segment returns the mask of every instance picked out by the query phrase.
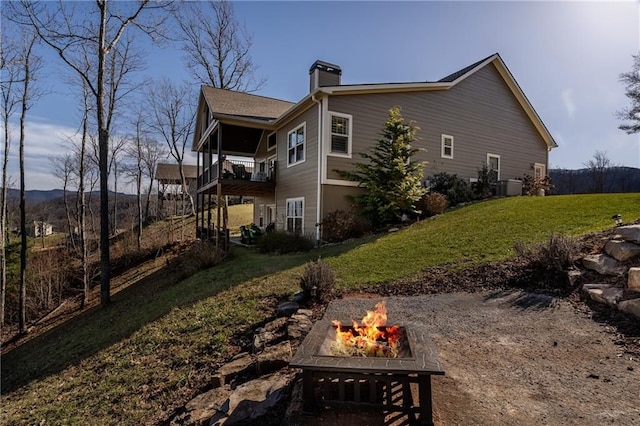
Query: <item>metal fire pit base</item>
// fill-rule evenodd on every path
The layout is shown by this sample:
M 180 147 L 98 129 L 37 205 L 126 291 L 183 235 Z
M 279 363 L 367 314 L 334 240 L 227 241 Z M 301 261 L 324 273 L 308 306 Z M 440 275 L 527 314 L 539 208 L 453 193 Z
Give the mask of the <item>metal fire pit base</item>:
M 290 364 L 291 367 L 301 368 L 303 372 L 303 408 L 306 414 L 312 415 L 320 404 L 329 405 L 347 405 L 351 404 L 393 412 L 400 412 L 409 414 L 413 421 L 425 425 L 433 425 L 432 406 L 431 375 L 444 375 L 432 343 L 422 325 L 391 323 L 404 328 L 409 348 L 409 356 L 394 358 L 346 357 L 321 355 L 321 348 L 326 344 L 327 336 L 334 334 L 333 326 L 329 321 L 321 320 L 316 323 L 298 349 Z M 418 392 L 418 406 L 414 402 L 411 391 L 411 383 L 417 384 Z M 419 414 L 417 421 L 415 414 Z
M 375 373 L 335 373 L 305 368 L 303 372 L 303 414 L 307 416 L 313 416 L 317 410 L 319 405 L 328 406 L 354 406 L 394 413 L 403 413 L 409 415 L 410 422 L 433 426 L 431 379 L 430 375 Z M 416 406 L 411 389 L 411 383 L 417 384 L 419 400 Z

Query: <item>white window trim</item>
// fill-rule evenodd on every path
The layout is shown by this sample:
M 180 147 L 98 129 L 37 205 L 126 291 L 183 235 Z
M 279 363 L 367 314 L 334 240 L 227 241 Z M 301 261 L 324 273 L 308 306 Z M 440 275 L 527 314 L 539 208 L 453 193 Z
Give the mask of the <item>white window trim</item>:
M 444 158 L 449 159 L 453 159 L 454 157 L 454 137 L 450 135 L 445 134 L 441 134 L 441 157 Z M 446 155 L 445 152 L 445 139 L 450 139 L 451 141 L 451 155 Z
M 305 215 L 305 197 L 298 197 L 294 198 L 287 198 L 285 202 L 285 217 L 284 230 L 288 232 L 287 226 L 288 224 L 288 220 L 290 217 L 297 218 L 297 216 L 288 216 L 289 210 L 288 206 L 290 202 L 295 202 L 302 201 L 302 210 L 301 223 L 302 221 L 301 230 L 301 235 L 304 235 L 305 221 L 304 219 Z
M 534 163 L 534 178 L 535 176 L 535 170 L 536 168 L 540 168 L 542 172 L 541 176 L 543 179 L 546 175 L 546 165 L 543 163 Z
M 277 132 L 273 131 L 275 132 L 268 133 L 266 143 L 267 147 L 267 151 L 272 151 L 276 149 L 277 147 Z M 276 143 L 273 147 L 269 147 L 269 138 L 275 134 L 276 136 Z M 288 140 L 287 141 L 288 143 Z
M 496 180 L 500 181 L 501 165 L 501 159 L 500 155 L 489 153 L 487 153 L 487 160 L 486 158 L 487 163 L 486 163 L 488 168 L 490 164 L 490 158 L 497 158 L 498 160 L 498 167 Z
M 287 132 L 286 147 L 287 168 L 295 166 L 305 162 L 306 160 L 307 147 L 308 149 L 307 142 L 306 121 Z M 299 160 L 289 164 L 289 149 L 290 151 L 289 143 L 289 139 L 291 134 L 296 132 L 301 128 L 303 128 L 304 139 L 303 144 L 303 159 Z
M 328 111 L 327 138 L 327 156 L 346 158 L 352 158 L 352 142 L 353 120 L 353 116 L 349 114 L 340 113 L 336 112 Z M 347 153 L 333 152 L 331 150 L 331 135 L 332 137 L 331 126 L 332 118 L 333 116 L 345 118 L 349 120 L 349 129 L 347 137 Z

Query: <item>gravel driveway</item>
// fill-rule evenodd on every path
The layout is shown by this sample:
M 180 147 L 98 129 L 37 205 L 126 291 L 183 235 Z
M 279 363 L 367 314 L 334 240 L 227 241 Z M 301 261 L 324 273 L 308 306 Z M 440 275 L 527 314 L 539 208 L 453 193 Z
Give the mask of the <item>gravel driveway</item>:
M 447 376 L 433 378 L 434 419 L 438 425 L 602 425 L 640 425 L 640 364 L 636 355 L 626 352 L 614 333 L 577 310 L 566 300 L 518 291 L 507 292 L 455 293 L 422 296 L 386 298 L 389 321 L 409 321 L 424 324 L 429 330 Z M 360 318 L 381 299 L 375 298 L 345 298 L 330 302 L 324 318 Z M 308 418 L 305 424 L 391 424 L 386 420 L 370 415 L 361 416 L 351 412 L 325 412 L 311 422 Z

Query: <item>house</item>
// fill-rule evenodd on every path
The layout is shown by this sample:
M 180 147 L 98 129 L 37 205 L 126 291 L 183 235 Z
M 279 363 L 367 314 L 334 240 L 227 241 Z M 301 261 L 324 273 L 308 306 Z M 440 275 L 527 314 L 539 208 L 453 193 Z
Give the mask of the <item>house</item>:
M 350 208 L 347 195 L 363 190 L 354 182 L 343 180 L 335 170 L 349 170 L 355 161 L 362 161 L 358 153 L 367 151 L 375 144 L 391 107 L 400 105 L 404 119 L 415 121 L 419 127 L 417 148 L 423 148 L 415 160 L 427 161 L 425 177 L 444 171 L 471 180 L 477 176 L 477 171 L 484 163 L 496 172 L 499 180 L 520 178 L 526 175 L 547 175 L 549 150 L 557 146 L 551 135 L 498 54 L 494 54 L 436 81 L 424 82 L 341 85 L 341 67 L 317 60 L 310 68 L 310 93 L 296 103 L 203 86 L 200 94 L 192 149 L 198 153 L 197 226 L 200 230 L 220 229 L 220 224 L 211 224 L 211 215 L 202 208 L 213 197 L 224 195 L 255 195 L 254 221 L 263 225 L 274 222 L 277 228 L 307 234 L 321 240 L 321 221 L 331 211 Z M 225 173 L 224 156 L 242 156 L 254 171 L 250 176 Z
M 28 234 L 33 237 L 44 237 L 49 236 L 53 234 L 53 225 L 49 223 L 42 221 L 33 221 L 32 227 L 31 225 L 28 230 Z

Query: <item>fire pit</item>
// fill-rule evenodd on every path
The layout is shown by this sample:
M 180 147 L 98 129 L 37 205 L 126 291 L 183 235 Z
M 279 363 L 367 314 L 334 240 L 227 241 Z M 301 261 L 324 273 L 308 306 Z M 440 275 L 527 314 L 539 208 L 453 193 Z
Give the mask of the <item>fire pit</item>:
M 323 320 L 317 322 L 298 349 L 289 366 L 303 369 L 303 404 L 305 413 L 311 415 L 316 411 L 318 401 L 326 405 L 353 404 L 380 409 L 390 412 L 401 412 L 410 415 L 410 420 L 425 425 L 432 425 L 431 375 L 444 375 L 432 344 L 423 326 L 408 322 L 388 325 L 383 303 L 377 305 L 375 311 L 369 311 L 360 323 L 354 321 L 350 327 L 347 322 Z M 417 383 L 418 395 L 418 405 L 414 400 L 411 391 L 411 383 Z

